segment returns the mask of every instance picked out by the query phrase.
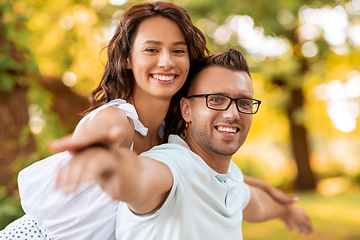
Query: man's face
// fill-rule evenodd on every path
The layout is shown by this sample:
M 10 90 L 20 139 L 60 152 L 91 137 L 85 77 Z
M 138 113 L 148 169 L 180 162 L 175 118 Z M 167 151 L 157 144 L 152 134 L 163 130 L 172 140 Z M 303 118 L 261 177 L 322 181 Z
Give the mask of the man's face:
M 182 116 L 188 124 L 188 129 L 187 142 L 191 141 L 191 146 L 195 152 L 199 151 L 212 152 L 221 156 L 232 156 L 241 146 L 244 142 L 250 129 L 252 121 L 252 115 L 240 113 L 237 109 L 235 102 L 233 101 L 228 109 L 224 111 L 211 110 L 206 105 L 206 97 L 196 97 L 188 99 L 183 98 L 181 101 Z M 253 88 L 251 80 L 247 73 L 243 71 L 234 71 L 218 66 L 210 66 L 201 71 L 195 78 L 190 90 L 189 95 L 208 94 L 220 94 L 235 98 L 253 98 Z

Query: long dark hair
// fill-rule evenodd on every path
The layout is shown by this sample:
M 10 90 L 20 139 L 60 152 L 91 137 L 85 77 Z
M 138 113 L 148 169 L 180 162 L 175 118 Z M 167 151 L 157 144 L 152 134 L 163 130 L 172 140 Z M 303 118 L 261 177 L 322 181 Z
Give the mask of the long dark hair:
M 206 40 L 203 34 L 192 22 L 186 10 L 183 8 L 171 3 L 158 1 L 160 2 L 152 2 L 137 4 L 128 9 L 121 17 L 115 33 L 107 46 L 108 60 L 100 83 L 98 87 L 94 89 L 89 98 L 90 108 L 83 113 L 85 114 L 106 103 L 117 98 L 129 100 L 133 93 L 135 79 L 131 70 L 126 68 L 127 59 L 130 58 L 133 44 L 139 24 L 146 19 L 156 16 L 160 16 L 174 20 L 179 26 L 184 33 L 190 60 L 190 66 L 201 60 L 209 51 L 206 46 Z
M 209 55 L 205 56 L 202 60 L 198 62 L 191 67 L 186 81 L 183 87 L 173 96 L 165 121 L 166 126 L 163 140 L 167 143 L 167 139 L 170 134 L 185 135 L 186 123 L 182 116 L 180 108 L 180 101 L 182 97 L 186 97 L 193 83 L 193 79 L 203 70 L 208 67 L 213 66 L 218 66 L 223 67 L 230 70 L 237 71 L 243 71 L 247 73 L 251 80 L 250 71 L 247 61 L 242 53 L 238 49 L 231 48 L 224 52 L 220 53 L 216 53 Z

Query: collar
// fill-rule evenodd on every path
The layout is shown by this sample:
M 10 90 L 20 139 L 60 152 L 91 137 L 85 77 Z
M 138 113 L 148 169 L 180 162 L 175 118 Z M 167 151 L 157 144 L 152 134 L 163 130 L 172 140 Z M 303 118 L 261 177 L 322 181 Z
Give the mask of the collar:
M 168 142 L 169 143 L 174 143 L 182 146 L 186 148 L 191 151 L 190 147 L 187 144 L 180 136 L 176 135 L 169 135 Z M 220 174 L 215 171 L 215 170 L 210 167 L 209 167 L 214 177 L 220 182 L 224 184 L 226 184 L 228 177 L 228 173 L 226 174 Z

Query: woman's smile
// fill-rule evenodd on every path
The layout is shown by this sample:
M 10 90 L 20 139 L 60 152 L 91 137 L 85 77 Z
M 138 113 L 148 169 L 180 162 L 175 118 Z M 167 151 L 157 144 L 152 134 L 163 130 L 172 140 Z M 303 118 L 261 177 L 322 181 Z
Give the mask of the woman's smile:
M 188 51 L 184 34 L 176 22 L 167 18 L 157 16 L 145 20 L 139 25 L 133 45 L 133 50 L 127 68 L 132 70 L 135 79 L 134 94 L 142 93 L 149 97 L 164 98 L 169 99 L 182 87 L 186 80 L 190 66 Z
M 164 84 L 168 83 L 168 84 L 173 82 L 176 78 L 176 75 L 174 74 L 150 74 L 151 77 L 156 80 L 160 83 L 164 83 Z

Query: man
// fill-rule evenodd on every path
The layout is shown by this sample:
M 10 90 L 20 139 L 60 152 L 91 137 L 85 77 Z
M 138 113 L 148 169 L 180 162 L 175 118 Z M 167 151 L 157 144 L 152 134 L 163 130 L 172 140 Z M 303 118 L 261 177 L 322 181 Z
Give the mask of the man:
M 94 179 L 112 197 L 121 201 L 117 221 L 117 239 L 192 239 L 242 239 L 241 223 L 243 219 L 252 222 L 259 222 L 274 218 L 279 218 L 284 221 L 287 227 L 295 226 L 297 232 L 307 234 L 313 231 L 310 220 L 303 210 L 277 203 L 259 188 L 247 186 L 243 181 L 243 176 L 240 170 L 231 160 L 232 155 L 242 146 L 250 129 L 253 114 L 257 112 L 261 101 L 253 99 L 253 88 L 246 60 L 240 52 L 233 48 L 223 53 L 209 56 L 200 64 L 192 78 L 187 96 L 180 101 L 181 115 L 188 125 L 185 140 L 172 134 L 169 138 L 169 143 L 158 146 L 139 156 L 128 149 L 108 149 L 100 146 L 87 149 L 81 154 L 74 157 L 72 161 L 86 160 L 83 173 L 74 181 L 66 181 L 70 167 L 65 166 L 59 171 L 58 186 L 66 191 L 68 187 L 79 182 Z

